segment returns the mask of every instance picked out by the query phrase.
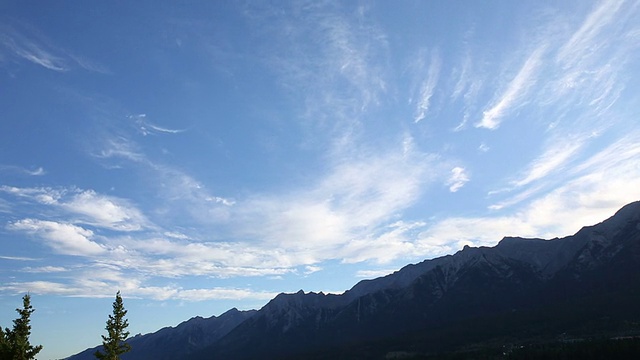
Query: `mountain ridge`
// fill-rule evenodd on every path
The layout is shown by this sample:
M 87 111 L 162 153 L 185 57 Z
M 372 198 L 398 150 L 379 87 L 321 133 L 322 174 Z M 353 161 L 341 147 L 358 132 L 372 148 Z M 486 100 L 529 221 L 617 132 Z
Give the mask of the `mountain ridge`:
M 181 357 L 189 359 L 236 358 L 294 358 L 302 354 L 309 358 L 329 358 L 350 353 L 362 358 L 383 358 L 386 351 L 401 349 L 420 353 L 450 349 L 470 341 L 483 341 L 496 336 L 521 338 L 552 335 L 559 331 L 613 331 L 623 326 L 626 316 L 640 324 L 640 311 L 630 308 L 640 296 L 640 201 L 626 205 L 609 218 L 595 225 L 585 226 L 573 235 L 549 240 L 533 238 L 505 237 L 494 247 L 465 247 L 454 254 L 410 264 L 391 274 L 376 279 L 360 281 L 341 295 L 299 291 L 292 294 L 279 294 L 259 310 L 252 313 L 214 341 Z M 610 318 L 608 325 L 583 320 L 589 316 Z M 473 330 L 480 324 L 485 327 L 485 331 Z M 124 356 L 123 360 L 144 359 Z M 441 336 L 446 333 L 452 334 L 449 339 Z M 610 310 L 604 304 L 614 304 Z
M 130 352 L 120 355 L 122 360 L 150 360 L 154 359 L 161 360 L 177 359 L 203 348 L 216 341 L 256 312 L 257 310 L 241 311 L 233 307 L 222 314 L 205 318 L 197 316 L 182 322 L 174 327 L 164 327 L 155 332 L 142 335 L 137 335 L 126 340 L 132 347 Z M 72 360 L 95 360 L 94 352 L 102 347 L 98 346 L 83 351 L 65 359 Z

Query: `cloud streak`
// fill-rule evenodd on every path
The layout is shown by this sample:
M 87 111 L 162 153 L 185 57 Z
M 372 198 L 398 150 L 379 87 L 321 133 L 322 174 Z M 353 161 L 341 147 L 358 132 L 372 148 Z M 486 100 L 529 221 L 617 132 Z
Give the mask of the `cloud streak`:
M 464 245 L 494 245 L 501 237 L 510 235 L 530 237 L 547 238 L 573 234 L 583 226 L 597 223 L 612 215 L 621 207 L 633 199 L 640 199 L 640 169 L 637 165 L 640 154 L 640 134 L 634 132 L 580 162 L 568 170 L 569 180 L 559 182 L 549 190 L 521 206 L 509 215 L 500 215 L 481 217 L 453 217 L 437 221 L 420 234 L 417 247 L 425 251 L 432 251 L 431 246 L 439 246 L 441 254 L 457 250 Z
M 580 27 L 571 37 L 559 50 L 556 59 L 566 67 L 575 66 L 586 58 L 598 52 L 598 47 L 604 46 L 604 44 L 598 44 L 597 37 L 602 35 L 604 29 L 613 22 L 619 20 L 616 16 L 624 5 L 625 1 L 601 1 L 599 5 L 589 14 Z
M 14 26 L 7 24 L 0 24 L 0 56 L 4 55 L 17 61 L 26 61 L 52 71 L 62 73 L 70 71 L 75 65 L 88 71 L 106 74 L 110 73 L 106 67 L 84 57 L 75 55 L 58 47 L 50 40 L 45 37 L 33 26 L 23 23 L 19 24 L 14 22 Z
M 42 176 L 46 174 L 46 172 L 44 168 L 43 167 L 39 167 L 34 169 L 25 168 L 17 166 L 9 165 L 0 165 L 0 171 L 4 171 L 7 172 L 27 175 L 32 176 Z
M 28 39 L 9 28 L 4 27 L 4 33 L 0 35 L 0 44 L 13 55 L 17 57 L 28 61 L 32 63 L 57 72 L 64 72 L 69 70 L 65 61 L 61 58 L 53 54 L 42 44 Z
M 152 134 L 162 133 L 167 134 L 178 134 L 186 131 L 186 129 L 171 129 L 159 126 L 153 123 L 148 120 L 146 114 L 140 114 L 136 115 L 130 115 L 129 119 L 133 120 L 137 126 L 140 133 L 144 136 Z
M 518 101 L 524 97 L 536 81 L 536 72 L 540 67 L 542 60 L 542 56 L 546 50 L 546 46 L 540 46 L 531 53 L 515 77 L 511 80 L 502 93 L 492 104 L 489 109 L 485 110 L 481 119 L 476 125 L 476 127 L 494 130 L 498 128 L 507 112 L 518 106 Z
M 414 123 L 417 123 L 424 119 L 429 110 L 433 93 L 438 83 L 439 75 L 441 70 L 442 62 L 438 52 L 434 51 L 432 54 L 426 80 L 422 83 L 419 96 Z

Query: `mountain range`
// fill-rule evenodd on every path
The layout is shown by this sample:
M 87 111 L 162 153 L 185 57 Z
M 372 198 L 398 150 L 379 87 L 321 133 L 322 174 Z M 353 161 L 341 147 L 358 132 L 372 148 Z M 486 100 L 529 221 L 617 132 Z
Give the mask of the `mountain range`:
M 175 327 L 131 338 L 132 351 L 122 356 L 122 360 L 163 359 L 252 359 L 421 358 L 434 354 L 476 347 L 593 337 L 640 336 L 640 258 L 640 201 L 623 206 L 615 215 L 599 224 L 585 227 L 572 236 L 548 240 L 505 237 L 494 247 L 465 247 L 457 253 L 409 265 L 385 277 L 362 281 L 341 295 L 298 291 L 293 294 L 280 294 L 258 311 L 240 311 L 233 309 L 217 317 L 191 319 Z M 93 359 L 94 347 L 67 359 L 72 360 Z

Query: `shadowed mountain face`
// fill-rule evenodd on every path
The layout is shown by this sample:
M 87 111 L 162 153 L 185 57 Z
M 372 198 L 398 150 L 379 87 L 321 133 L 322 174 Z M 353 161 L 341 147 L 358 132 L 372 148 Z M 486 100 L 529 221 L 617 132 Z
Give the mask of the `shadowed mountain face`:
M 192 359 L 307 358 L 382 358 L 392 352 L 423 354 L 456 349 L 473 344 L 492 342 L 504 343 L 535 339 L 554 339 L 560 336 L 609 336 L 623 334 L 640 334 L 640 245 L 640 201 L 626 206 L 601 224 L 583 228 L 575 235 L 560 239 L 545 240 L 507 237 L 494 247 L 465 248 L 455 254 L 407 266 L 389 276 L 360 282 L 342 295 L 327 295 L 320 293 L 281 294 L 233 328 L 199 349 L 193 349 L 183 345 L 186 352 L 176 358 Z M 167 330 L 167 334 L 175 332 L 177 340 L 179 327 Z M 122 359 L 148 359 L 130 356 Z
M 158 360 L 181 359 L 190 354 L 214 343 L 238 325 L 253 315 L 256 311 L 239 311 L 234 308 L 217 317 L 213 316 L 208 318 L 195 317 L 176 326 L 164 328 L 154 333 L 135 336 L 127 341 L 132 347 L 130 352 L 121 355 L 121 360 Z M 94 354 L 99 347 L 95 347 L 68 358 L 70 360 L 95 360 Z

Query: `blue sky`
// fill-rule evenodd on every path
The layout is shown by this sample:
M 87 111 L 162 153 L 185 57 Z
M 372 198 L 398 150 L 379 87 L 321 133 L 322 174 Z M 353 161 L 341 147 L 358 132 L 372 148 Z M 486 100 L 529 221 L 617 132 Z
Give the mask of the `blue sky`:
M 151 332 L 195 316 L 217 315 L 232 307 L 257 309 L 279 292 L 309 291 L 342 292 L 360 280 L 387 274 L 408 263 L 453 253 L 465 245 L 491 246 L 507 235 L 550 238 L 573 234 L 583 225 L 598 223 L 626 203 L 640 199 L 640 92 L 640 1 L 433 1 L 155 2 L 7 1 L 0 2 L 0 326 L 10 326 L 23 293 L 30 292 L 34 306 L 32 342 L 45 345 L 40 359 L 63 357 L 99 343 L 116 290 L 124 295 L 133 334 Z

